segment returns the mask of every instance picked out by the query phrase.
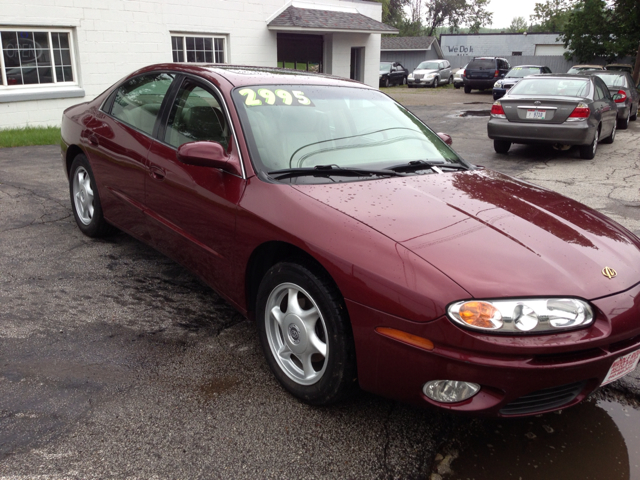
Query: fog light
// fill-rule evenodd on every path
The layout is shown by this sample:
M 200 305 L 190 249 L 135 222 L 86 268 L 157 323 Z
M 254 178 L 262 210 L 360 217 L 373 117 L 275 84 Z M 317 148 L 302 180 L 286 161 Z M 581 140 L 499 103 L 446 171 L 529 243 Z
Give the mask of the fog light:
M 446 403 L 454 403 L 463 401 L 474 396 L 480 389 L 480 385 L 473 383 L 461 381 L 443 380 L 435 380 L 426 383 L 423 387 L 423 393 L 429 398 L 437 402 Z

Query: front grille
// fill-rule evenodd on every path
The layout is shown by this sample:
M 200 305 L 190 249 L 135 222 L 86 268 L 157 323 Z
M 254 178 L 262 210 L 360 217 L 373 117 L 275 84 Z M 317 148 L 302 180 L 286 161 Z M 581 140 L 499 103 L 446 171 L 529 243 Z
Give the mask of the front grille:
M 499 412 L 504 415 L 519 415 L 530 414 L 559 408 L 573 401 L 583 390 L 587 382 L 583 381 L 561 386 L 540 390 L 521 397 L 503 407 Z
M 424 76 L 424 74 L 415 74 L 414 77 L 415 80 L 421 80 Z

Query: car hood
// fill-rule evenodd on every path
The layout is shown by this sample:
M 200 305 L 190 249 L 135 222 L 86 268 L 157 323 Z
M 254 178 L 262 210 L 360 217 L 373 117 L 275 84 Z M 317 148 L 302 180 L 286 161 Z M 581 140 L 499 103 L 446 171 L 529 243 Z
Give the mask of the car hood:
M 437 73 L 439 71 L 436 69 L 417 69 L 413 71 L 414 76 L 416 74 L 423 74 L 425 75 Z
M 579 203 L 550 191 L 489 170 L 476 170 L 466 172 L 425 175 L 329 185 L 295 185 L 299 191 L 349 216 L 396 241 L 447 275 L 476 298 L 558 295 L 595 299 L 625 290 L 640 281 L 640 240 L 606 217 Z M 609 278 L 602 273 L 606 267 L 616 270 L 617 276 Z

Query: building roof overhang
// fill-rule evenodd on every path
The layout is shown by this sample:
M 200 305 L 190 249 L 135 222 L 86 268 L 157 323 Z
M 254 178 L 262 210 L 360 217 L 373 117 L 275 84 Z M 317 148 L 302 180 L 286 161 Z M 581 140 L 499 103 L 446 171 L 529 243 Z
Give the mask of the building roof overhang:
M 267 24 L 268 30 L 288 32 L 315 33 L 338 33 L 397 34 L 398 30 L 359 13 L 348 11 L 322 10 L 289 6 Z

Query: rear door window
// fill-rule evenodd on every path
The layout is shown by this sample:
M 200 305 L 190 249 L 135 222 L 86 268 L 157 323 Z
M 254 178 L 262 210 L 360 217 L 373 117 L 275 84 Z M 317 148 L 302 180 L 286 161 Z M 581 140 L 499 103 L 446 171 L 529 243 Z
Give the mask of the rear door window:
M 121 121 L 149 135 L 152 134 L 163 100 L 174 78 L 174 74 L 162 73 L 151 73 L 132 78 L 116 90 L 110 111 L 111 115 Z

